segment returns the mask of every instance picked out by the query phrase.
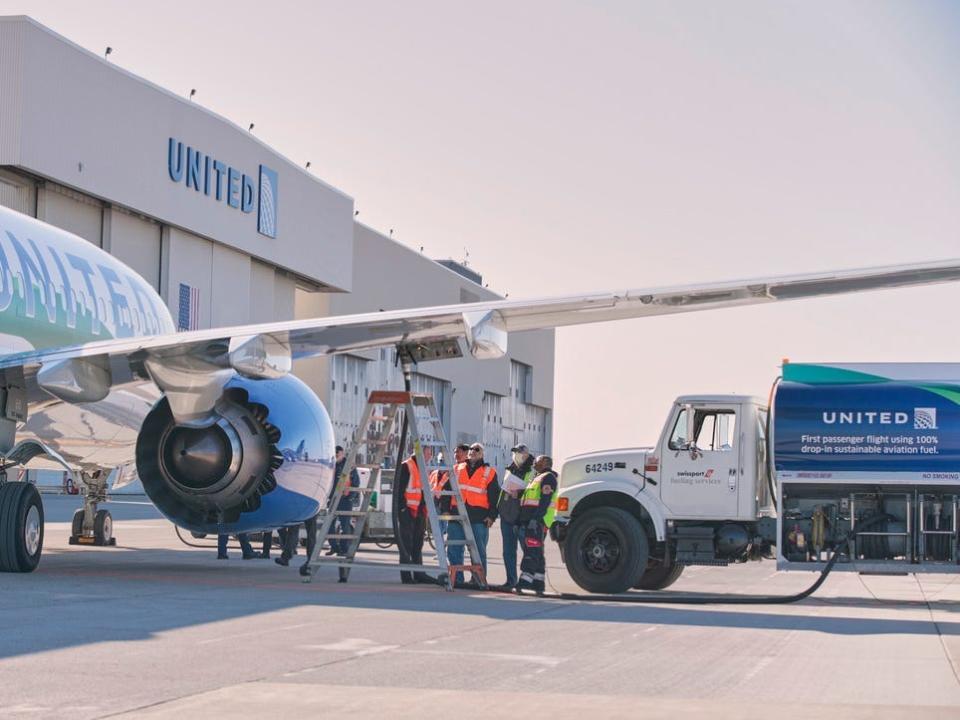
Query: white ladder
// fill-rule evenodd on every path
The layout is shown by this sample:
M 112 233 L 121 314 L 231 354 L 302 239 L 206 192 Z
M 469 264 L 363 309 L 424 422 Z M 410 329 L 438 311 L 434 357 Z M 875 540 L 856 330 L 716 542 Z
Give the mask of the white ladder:
M 423 447 L 428 446 L 444 452 L 445 463 L 452 456 L 449 452 L 442 423 L 431 394 L 379 390 L 369 394 L 365 411 L 345 459 L 341 476 L 335 479 L 335 488 L 318 530 L 313 553 L 308 557 L 303 581 L 309 583 L 323 565 L 339 567 L 341 580 L 346 581 L 352 567 L 376 567 L 421 572 L 427 569 L 426 565 L 398 564 L 355 559 L 371 510 L 371 499 L 379 484 L 383 461 L 389 451 L 389 439 L 398 419 L 400 408 L 404 410 L 425 497 L 427 516 L 434 541 L 440 575 L 448 590 L 452 590 L 457 572 L 469 571 L 485 586 L 486 580 L 478 549 L 456 474 L 448 464 L 428 468 L 423 456 Z M 450 513 L 441 514 L 429 483 L 428 471 L 447 472 L 448 481 L 439 494 L 440 498 L 449 497 L 455 500 Z M 449 566 L 446 549 L 451 544 L 464 545 L 469 552 L 470 565 Z M 440 524 L 442 520 L 461 523 L 465 539 L 448 541 L 443 535 Z M 325 540 L 350 541 L 343 556 L 322 556 L 321 551 Z M 418 408 L 426 409 L 433 439 L 428 441 L 421 432 L 416 412 Z M 361 495 L 357 510 L 339 510 L 340 499 L 351 492 Z M 353 467 L 369 470 L 365 484 L 356 488 L 350 486 L 350 473 Z M 347 533 L 333 532 L 335 520 L 343 517 L 355 518 L 353 531 Z M 356 463 L 362 448 L 366 448 L 367 463 Z

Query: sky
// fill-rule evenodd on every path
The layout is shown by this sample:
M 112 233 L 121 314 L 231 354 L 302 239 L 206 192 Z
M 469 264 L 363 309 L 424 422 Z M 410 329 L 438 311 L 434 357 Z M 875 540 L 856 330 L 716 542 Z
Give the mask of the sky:
M 437 258 L 468 259 L 492 289 L 514 298 L 631 289 L 959 257 L 960 201 L 960 7 L 950 2 L 520 2 L 180 2 L 0 2 L 0 14 L 26 14 L 95 53 L 111 45 L 113 63 L 178 93 L 197 89 L 195 101 L 244 127 L 252 121 L 259 138 L 355 199 L 359 220 Z M 557 333 L 554 426 L 554 455 L 655 443 L 672 400 L 679 394 L 736 392 L 766 396 L 782 361 L 960 361 L 959 285 L 944 285 L 561 329 Z

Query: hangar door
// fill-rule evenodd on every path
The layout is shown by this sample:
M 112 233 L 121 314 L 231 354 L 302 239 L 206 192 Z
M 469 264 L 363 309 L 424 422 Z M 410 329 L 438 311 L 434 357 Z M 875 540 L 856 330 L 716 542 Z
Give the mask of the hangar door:
M 527 446 L 534 455 L 547 453 L 548 449 L 546 433 L 547 421 L 547 409 L 533 405 L 523 405 L 522 410 L 523 416 L 520 423 L 521 427 L 519 433 L 523 442 Z
M 110 234 L 108 251 L 115 257 L 133 269 L 151 284 L 155 290 L 160 291 L 161 243 L 162 228 L 159 224 L 151 220 L 124 211 L 114 207 L 111 211 Z
M 346 448 L 350 444 L 362 418 L 369 392 L 376 389 L 402 390 L 404 386 L 402 371 L 395 366 L 391 350 L 380 350 L 377 359 L 372 361 L 359 356 L 336 355 L 331 358 L 331 389 L 329 409 L 337 443 Z M 432 394 L 448 440 L 450 431 L 450 417 L 451 387 L 450 382 L 419 373 L 412 373 L 412 392 Z M 425 439 L 435 439 L 430 432 L 431 427 L 425 420 L 418 424 Z M 392 456 L 396 451 L 395 443 L 391 442 L 389 449 Z M 402 421 L 402 411 L 399 417 Z
M 498 475 L 502 474 L 503 470 L 509 463 L 509 451 L 512 446 L 512 431 L 503 427 L 503 406 L 506 400 L 503 396 L 485 391 L 483 398 L 482 411 L 482 434 L 481 441 L 484 447 L 484 460 L 497 469 Z
M 547 435 L 547 409 L 531 404 L 533 393 L 533 368 L 523 363 L 511 360 L 509 394 L 502 402 L 502 445 L 508 461 L 510 448 L 521 443 L 526 444 L 533 454 L 542 454 L 550 451 Z
M 103 205 L 99 201 L 53 183 L 47 183 L 42 190 L 40 206 L 41 220 L 80 236 L 98 247 L 102 247 L 103 233 Z
M 329 409 L 334 429 L 337 444 L 348 447 L 359 424 L 364 410 L 369 389 L 367 378 L 369 361 L 360 357 L 348 355 L 334 355 L 331 359 L 331 388 Z
M 35 216 L 37 191 L 35 182 L 27 178 L 14 173 L 0 170 L 0 205 L 7 207 L 27 215 Z

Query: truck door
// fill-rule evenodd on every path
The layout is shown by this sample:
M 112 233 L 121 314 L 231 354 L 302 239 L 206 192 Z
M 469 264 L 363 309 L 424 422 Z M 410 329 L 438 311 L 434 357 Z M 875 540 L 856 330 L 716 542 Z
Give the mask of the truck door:
M 741 450 L 739 421 L 742 415 L 740 404 L 680 405 L 676 410 L 672 430 L 666 441 L 667 447 L 662 448 L 661 497 L 674 518 L 734 518 L 738 516 L 738 490 L 741 479 L 739 457 Z

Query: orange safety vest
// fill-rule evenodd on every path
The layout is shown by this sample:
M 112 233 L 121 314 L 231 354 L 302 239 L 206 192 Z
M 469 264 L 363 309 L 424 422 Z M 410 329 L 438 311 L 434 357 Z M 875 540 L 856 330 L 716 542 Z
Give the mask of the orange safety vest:
M 480 466 L 474 472 L 473 476 L 468 475 L 467 468 L 467 463 L 461 463 L 456 466 L 457 477 L 461 493 L 467 505 L 484 509 L 490 508 L 487 492 L 488 486 L 495 480 L 496 470 L 491 466 Z M 452 504 L 456 507 L 456 500 L 453 498 Z
M 439 470 L 433 470 L 429 477 L 429 485 L 434 495 L 438 497 L 444 486 L 447 482 L 448 474 L 446 471 L 442 472 Z
M 405 492 L 405 499 L 406 505 L 411 515 L 416 516 L 418 515 L 420 505 L 423 499 L 422 494 L 422 487 L 418 465 L 415 459 L 412 457 L 403 462 L 409 470 L 409 480 Z

